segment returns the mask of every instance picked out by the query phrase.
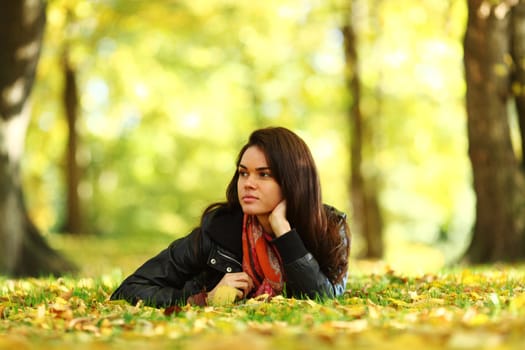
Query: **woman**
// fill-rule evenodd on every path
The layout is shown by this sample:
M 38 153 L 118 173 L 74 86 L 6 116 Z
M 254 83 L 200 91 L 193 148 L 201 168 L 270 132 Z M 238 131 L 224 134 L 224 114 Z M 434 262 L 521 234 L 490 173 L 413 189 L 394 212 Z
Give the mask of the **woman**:
M 148 261 L 123 281 L 110 299 L 125 299 L 134 304 L 141 299 L 146 305 L 162 307 L 189 302 L 194 304 L 205 305 L 208 298 L 212 297 L 220 286 L 230 286 L 236 289 L 238 299 L 253 297 L 264 294 L 271 296 L 280 294 L 296 297 L 334 297 L 343 294 L 346 284 L 350 243 L 350 234 L 346 221 L 346 216 L 332 207 L 322 204 L 319 179 L 312 155 L 304 141 L 291 131 L 281 127 L 273 127 L 254 131 L 238 155 L 236 171 L 227 188 L 226 202 L 213 204 L 204 211 L 200 225 L 187 236 L 175 241 L 166 249 Z

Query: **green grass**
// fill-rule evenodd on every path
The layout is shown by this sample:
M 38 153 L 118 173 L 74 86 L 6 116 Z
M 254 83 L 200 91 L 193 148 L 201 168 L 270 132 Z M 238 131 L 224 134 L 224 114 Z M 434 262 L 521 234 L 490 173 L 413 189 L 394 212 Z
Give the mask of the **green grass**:
M 405 348 L 409 344 L 429 349 L 442 347 L 518 349 L 525 344 L 521 335 L 525 329 L 525 267 L 500 266 L 476 271 L 466 269 L 449 273 L 416 277 L 406 277 L 387 270 L 383 275 L 364 275 L 351 278 L 348 291 L 343 297 L 333 300 L 317 301 L 275 298 L 268 302 L 251 300 L 224 307 L 185 307 L 169 315 L 165 310 L 108 301 L 109 294 L 120 281 L 110 276 L 95 278 L 49 278 L 14 280 L 2 279 L 0 293 L 0 348 L 9 348 L 21 342 L 25 348 L 37 348 L 41 346 L 61 348 L 79 343 L 81 348 L 101 348 L 108 347 L 139 348 L 147 342 L 149 347 L 193 348 L 197 342 L 199 347 L 230 346 L 243 348 L 283 346 L 292 349 L 311 349 L 341 347 Z
M 167 247 L 176 237 L 168 235 L 156 234 L 142 234 L 135 233 L 131 234 L 100 236 L 77 236 L 52 234 L 47 237 L 52 246 L 59 251 L 76 264 L 79 269 L 78 275 L 84 277 L 90 277 L 94 278 L 104 275 L 111 275 L 117 278 L 130 274 L 141 264 Z
M 395 349 L 417 348 L 434 349 L 522 349 L 525 345 L 525 267 L 505 265 L 452 269 L 423 274 L 410 274 L 392 270 L 385 263 L 353 261 L 346 295 L 334 300 L 315 301 L 290 299 L 278 297 L 269 301 L 249 300 L 226 306 L 201 308 L 186 306 L 179 310 L 163 310 L 108 300 L 111 293 L 124 277 L 146 259 L 165 247 L 172 237 L 135 237 L 124 242 L 118 238 L 98 237 L 76 239 L 57 236 L 50 240 L 82 268 L 77 276 L 12 280 L 0 277 L 0 349 L 66 348 L 85 349 L 266 349 Z

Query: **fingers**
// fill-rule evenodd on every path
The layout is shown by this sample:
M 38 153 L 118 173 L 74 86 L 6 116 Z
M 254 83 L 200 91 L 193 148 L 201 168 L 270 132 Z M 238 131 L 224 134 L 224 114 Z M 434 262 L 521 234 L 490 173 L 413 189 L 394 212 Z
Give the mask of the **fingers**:
M 238 272 L 240 273 L 236 273 L 237 281 L 241 281 L 246 283 L 246 286 L 248 291 L 252 289 L 253 289 L 254 285 L 253 281 L 249 275 L 245 272 Z
M 269 221 L 275 236 L 278 237 L 291 230 L 290 224 L 286 218 L 286 201 L 282 200 L 274 209 L 270 214 Z
M 254 287 L 254 283 L 251 277 L 247 274 L 243 272 L 245 274 L 249 284 L 249 290 L 252 290 Z
M 229 286 L 236 288 L 241 293 L 240 297 L 242 297 L 245 295 L 247 295 L 250 290 L 249 285 L 246 281 L 234 281 L 230 283 Z
M 225 285 L 233 287 L 239 290 L 238 298 L 242 298 L 248 294 L 253 288 L 253 282 L 251 278 L 244 272 L 240 272 L 236 273 L 229 273 L 225 274 L 221 281 L 220 281 L 218 285 Z
M 272 211 L 270 214 L 271 217 L 283 217 L 283 219 L 286 215 L 286 202 L 285 200 L 281 200 Z
M 242 299 L 244 295 L 243 291 L 239 289 L 235 288 L 237 292 L 236 293 L 236 299 Z

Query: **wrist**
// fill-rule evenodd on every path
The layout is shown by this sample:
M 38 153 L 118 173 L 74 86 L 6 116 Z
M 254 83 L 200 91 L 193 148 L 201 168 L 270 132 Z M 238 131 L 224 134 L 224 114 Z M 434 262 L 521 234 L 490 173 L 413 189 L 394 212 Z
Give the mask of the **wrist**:
M 283 220 L 275 223 L 272 227 L 274 234 L 277 237 L 279 237 L 285 234 L 290 231 L 291 231 L 291 228 L 289 223 L 287 220 Z

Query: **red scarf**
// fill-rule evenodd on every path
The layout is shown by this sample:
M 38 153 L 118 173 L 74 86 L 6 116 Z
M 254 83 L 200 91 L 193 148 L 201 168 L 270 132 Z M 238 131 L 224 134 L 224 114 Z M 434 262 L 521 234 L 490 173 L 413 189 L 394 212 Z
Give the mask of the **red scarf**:
M 283 288 L 283 270 L 280 256 L 275 246 L 271 243 L 272 237 L 264 231 L 262 226 L 258 221 L 255 216 L 249 216 L 245 214 L 243 221 L 242 244 L 243 242 L 243 261 L 242 263 L 243 269 L 252 279 L 254 283 L 254 290 L 249 296 L 254 297 L 267 293 L 270 297 L 280 294 Z

